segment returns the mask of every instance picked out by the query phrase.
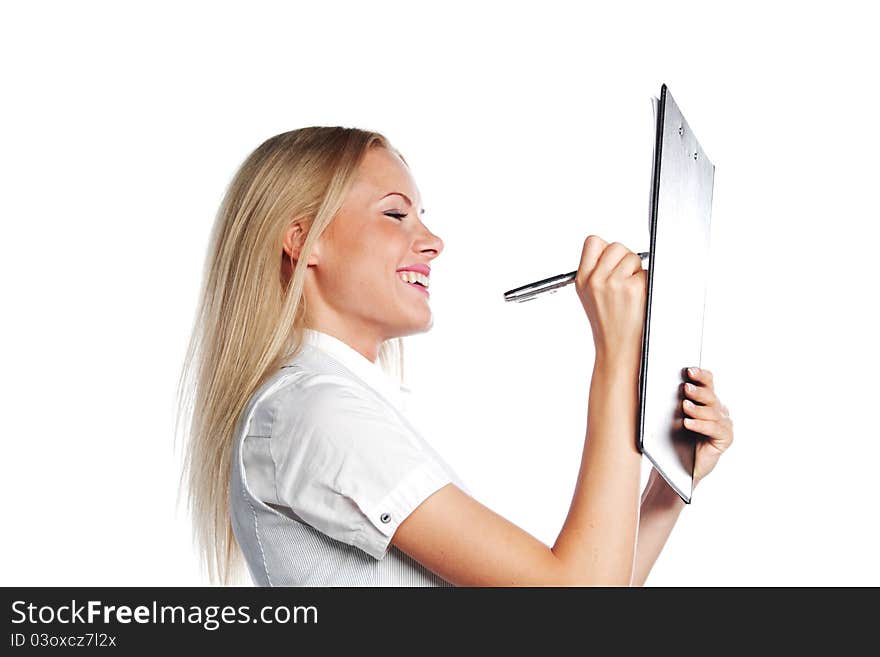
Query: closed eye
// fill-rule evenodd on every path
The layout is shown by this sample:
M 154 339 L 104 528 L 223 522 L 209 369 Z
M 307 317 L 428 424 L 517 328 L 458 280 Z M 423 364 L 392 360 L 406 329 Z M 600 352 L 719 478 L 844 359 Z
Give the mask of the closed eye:
M 383 213 L 387 216 L 391 216 L 396 218 L 400 220 L 408 215 L 405 214 L 390 212 Z

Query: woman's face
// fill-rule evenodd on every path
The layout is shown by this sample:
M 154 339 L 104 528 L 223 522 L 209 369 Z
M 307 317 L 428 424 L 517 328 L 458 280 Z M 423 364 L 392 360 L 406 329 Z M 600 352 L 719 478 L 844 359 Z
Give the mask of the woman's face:
M 307 325 L 339 338 L 375 362 L 381 341 L 427 331 L 433 324 L 428 289 L 403 280 L 400 269 L 414 265 L 429 266 L 443 249 L 443 241 L 431 232 L 422 221 L 423 210 L 419 191 L 407 167 L 398 156 L 385 148 L 375 147 L 367 152 L 358 170 L 350 192 L 340 210 L 317 243 L 310 259 L 305 291 L 307 298 Z

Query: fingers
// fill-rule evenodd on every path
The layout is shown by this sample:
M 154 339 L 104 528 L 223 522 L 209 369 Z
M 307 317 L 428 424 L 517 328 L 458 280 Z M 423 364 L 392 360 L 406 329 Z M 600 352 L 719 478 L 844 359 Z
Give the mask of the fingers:
M 622 278 L 627 278 L 639 272 L 645 271 L 642 266 L 641 259 L 637 254 L 631 251 L 627 250 L 627 252 L 619 262 L 613 271 L 611 276 L 618 276 Z
M 608 244 L 599 237 L 594 235 L 589 235 L 586 239 L 583 246 L 581 258 L 576 277 L 577 286 L 581 289 L 585 287 L 586 281 L 592 274 L 601 255 Z
M 693 367 L 687 369 L 688 377 L 701 385 L 685 382 L 684 389 L 686 399 L 682 400 L 682 408 L 688 417 L 684 417 L 684 427 L 719 441 L 721 446 L 729 446 L 733 440 L 733 422 L 730 418 L 729 410 L 727 406 L 721 403 L 714 390 L 714 376 L 710 370 Z
M 709 405 L 714 404 L 717 400 L 714 390 L 711 388 L 699 386 L 691 383 L 684 383 L 684 392 L 686 397 L 703 404 Z
M 723 441 L 725 438 L 725 431 L 722 425 L 717 421 L 691 418 L 686 416 L 683 420 L 685 428 L 707 437 L 715 441 Z
M 638 256 L 619 242 L 613 242 L 607 246 L 600 256 L 592 275 L 597 277 L 597 280 L 606 281 L 613 275 L 622 277 L 630 276 L 636 272 L 632 266 L 632 261 L 627 258 L 628 255 L 633 255 L 639 264 L 639 269 L 641 269 L 642 263 Z
M 694 418 L 685 416 L 683 420 L 684 427 L 710 439 L 711 442 L 722 451 L 726 450 L 733 442 L 733 422 L 726 418 L 716 419 L 712 419 Z
M 687 415 L 696 419 L 711 420 L 716 421 L 722 419 L 719 409 L 715 406 L 700 406 L 688 399 L 686 399 L 682 401 L 682 409 Z
M 703 405 L 701 406 L 690 406 L 683 401 L 682 405 L 685 410 L 692 409 L 697 409 L 697 413 L 689 413 L 696 418 L 709 419 L 729 419 L 729 409 L 721 403 L 714 390 L 713 377 L 711 371 L 703 369 L 691 377 L 694 381 L 702 380 L 705 385 L 697 385 L 686 381 L 683 387 L 686 398 Z
M 733 422 L 729 416 L 728 409 L 716 399 L 713 403 L 703 406 L 699 406 L 686 399 L 682 401 L 682 409 L 686 415 L 683 419 L 684 427 L 709 439 L 709 443 L 722 452 L 731 446 L 733 441 Z M 703 387 L 701 391 L 707 391 Z
M 576 276 L 577 282 L 582 288 L 586 282 L 586 279 L 596 277 L 596 280 L 603 281 L 613 276 L 625 278 L 644 270 L 640 258 L 621 243 L 615 242 L 609 244 L 596 235 L 591 235 L 586 238 L 582 251 L 581 259 Z
M 687 371 L 688 376 L 694 380 L 710 387 L 714 386 L 714 378 L 712 372 L 706 369 L 702 369 L 694 367 L 690 367 Z

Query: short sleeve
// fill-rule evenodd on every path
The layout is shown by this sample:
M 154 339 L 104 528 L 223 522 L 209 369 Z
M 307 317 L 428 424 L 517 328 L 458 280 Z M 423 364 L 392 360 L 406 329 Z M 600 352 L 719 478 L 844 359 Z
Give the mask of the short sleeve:
M 275 467 L 276 496 L 304 521 L 334 539 L 357 547 L 379 561 L 388 553 L 391 539 L 400 523 L 429 496 L 453 480 L 451 473 L 422 445 L 421 441 L 379 399 L 352 383 L 340 382 L 337 377 L 317 377 L 302 385 L 288 386 L 278 398 L 271 434 L 270 448 Z

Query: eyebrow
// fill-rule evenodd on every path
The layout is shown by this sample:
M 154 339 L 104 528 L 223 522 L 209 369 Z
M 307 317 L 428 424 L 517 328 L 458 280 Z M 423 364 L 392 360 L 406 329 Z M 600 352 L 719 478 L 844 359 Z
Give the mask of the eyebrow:
M 405 194 L 398 192 L 391 192 L 383 196 L 381 200 L 391 195 L 398 195 L 404 198 L 411 207 L 413 204 L 411 200 Z M 421 211 L 421 215 L 425 213 L 425 210 L 424 207 Z

